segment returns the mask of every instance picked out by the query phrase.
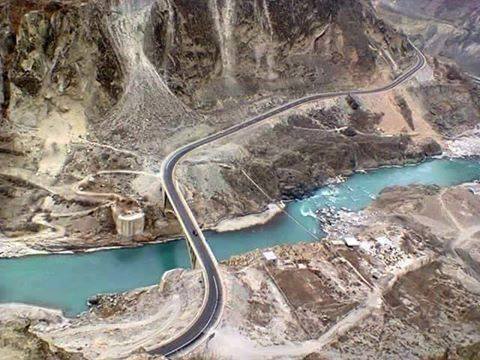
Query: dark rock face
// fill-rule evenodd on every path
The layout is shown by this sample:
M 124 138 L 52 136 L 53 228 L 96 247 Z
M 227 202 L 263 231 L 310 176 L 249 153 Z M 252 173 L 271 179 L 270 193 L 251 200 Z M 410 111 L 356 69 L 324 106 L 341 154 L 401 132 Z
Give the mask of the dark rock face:
M 15 34 L 12 29 L 8 18 L 4 16 L 0 18 L 0 124 L 2 119 L 6 117 L 8 105 L 10 97 L 10 90 L 8 74 L 9 63 L 11 62 L 13 52 L 15 48 L 16 38 Z M 0 6 L 0 10 L 3 14 L 6 11 L 6 4 Z
M 23 98 L 67 96 L 83 102 L 87 112 L 91 115 L 103 115 L 118 99 L 122 90 L 122 72 L 106 30 L 102 17 L 102 4 L 93 2 L 84 4 L 80 1 L 59 3 L 50 1 L 24 2 L 9 1 L 0 8 L 2 12 L 0 32 L 3 75 L 2 90 L 3 95 L 2 108 L 5 117 L 12 100 L 18 103 Z
M 425 51 L 433 56 L 437 56 L 453 60 L 465 70 L 480 77 L 480 29 L 478 25 L 480 21 L 480 5 L 478 1 L 464 0 L 399 0 L 394 2 L 389 0 L 379 0 L 375 2 L 380 14 L 393 25 L 398 26 L 407 33 L 419 39 L 424 45 Z M 402 17 L 405 21 L 399 21 Z
M 81 354 L 77 353 L 68 352 L 52 344 L 33 333 L 30 328 L 32 320 L 28 319 L 13 320 L 15 321 L 3 322 L 0 326 L 0 343 L 2 346 L 1 352 L 2 358 L 42 359 L 57 360 L 82 360 L 86 359 Z
M 267 163 L 258 159 L 247 166 L 247 171 L 271 194 L 275 194 L 280 197 L 291 198 L 302 196 L 323 184 L 328 178 L 341 174 L 347 174 L 356 169 L 363 169 L 377 167 L 383 165 L 397 165 L 421 160 L 424 156 L 422 149 L 417 149 L 408 136 L 384 137 L 373 134 L 358 133 L 354 136 L 348 136 L 333 132 L 313 131 L 306 129 L 292 129 L 286 126 L 279 125 L 263 137 L 261 143 L 270 145 L 262 146 L 251 144 L 251 152 L 256 158 L 271 159 Z M 229 180 L 242 178 L 239 174 L 235 175 L 230 173 Z M 282 148 L 281 143 L 290 144 Z
M 172 1 L 162 0 L 153 7 L 150 27 L 146 41 L 146 51 L 151 61 L 164 73 L 171 89 L 191 106 L 208 107 L 218 99 L 230 96 L 250 95 L 262 91 L 310 91 L 327 87 L 331 84 L 348 86 L 368 83 L 376 71 L 390 67 L 386 57 L 393 57 L 402 67 L 408 63 L 409 46 L 405 39 L 375 17 L 371 9 L 362 2 L 351 0 L 310 0 L 301 2 L 261 0 L 238 1 L 234 0 L 178 0 Z
M 434 156 L 441 155 L 442 153 L 442 149 L 440 145 L 435 141 L 431 139 L 428 139 L 430 140 L 424 142 L 421 146 L 423 150 L 425 156 L 429 157 Z
M 464 130 L 469 129 L 478 122 L 480 114 L 478 107 L 472 106 L 472 95 L 468 92 L 461 89 L 456 89 L 449 86 L 431 86 L 422 88 L 421 94 L 428 106 L 428 119 L 443 135 L 451 136 L 460 133 Z
M 192 92 L 201 80 L 220 70 L 216 65 L 221 63 L 219 59 L 220 54 L 218 46 L 217 35 L 213 29 L 215 28 L 214 21 L 206 1 L 197 1 L 179 0 L 174 2 L 166 1 L 159 1 L 152 7 L 151 25 L 147 34 L 145 49 L 152 62 L 168 82 L 171 89 L 181 96 Z
M 41 87 L 43 78 L 45 77 L 48 70 L 44 64 L 44 59 L 41 59 L 41 55 L 37 53 L 38 50 L 46 56 L 51 55 L 51 48 L 52 43 L 49 40 L 51 35 L 51 31 L 49 25 L 49 17 L 46 13 L 34 12 L 27 15 L 25 21 L 19 26 L 17 39 L 16 50 L 10 73 L 10 80 L 15 85 L 23 92 L 31 96 L 37 95 Z
M 395 99 L 396 103 L 399 108 L 400 108 L 400 112 L 405 120 L 409 126 L 411 130 L 415 130 L 415 128 L 413 122 L 412 112 L 408 104 L 405 99 L 401 96 L 396 94 Z
M 342 134 L 346 136 L 351 137 L 355 136 L 357 133 L 357 132 L 354 128 L 350 127 L 348 127 L 341 131 Z
M 420 98 L 427 112 L 426 117 L 438 132 L 448 137 L 454 136 L 474 127 L 480 123 L 480 86 L 462 76 L 458 70 L 450 65 L 447 65 L 434 61 L 434 76 L 438 82 L 410 89 L 415 95 Z
M 421 144 L 414 144 L 409 136 L 397 136 L 387 137 L 374 133 L 361 132 L 351 123 L 354 113 L 345 120 L 351 124 L 337 132 L 317 126 L 298 127 L 298 114 L 288 119 L 288 124 L 278 124 L 272 129 L 253 139 L 247 146 L 251 155 L 248 159 L 234 164 L 231 169 L 224 169 L 222 172 L 225 179 L 233 188 L 241 192 L 242 196 L 241 201 L 268 201 L 268 199 L 258 199 L 258 192 L 241 172 L 242 168 L 273 198 L 286 200 L 305 196 L 326 182 L 329 178 L 342 174 L 349 174 L 355 170 L 373 168 L 385 165 L 399 165 L 423 160 L 428 156 L 441 154 L 440 145 L 431 139 Z M 372 118 L 379 116 L 365 111 Z M 221 202 L 221 197 L 213 199 L 217 202 Z

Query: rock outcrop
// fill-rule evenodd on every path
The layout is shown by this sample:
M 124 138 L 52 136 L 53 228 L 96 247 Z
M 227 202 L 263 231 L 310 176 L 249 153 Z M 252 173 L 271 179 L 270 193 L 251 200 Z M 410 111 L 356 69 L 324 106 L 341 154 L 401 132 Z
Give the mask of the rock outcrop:
M 152 8 L 151 25 L 146 46 L 148 56 L 166 79 L 172 91 L 192 106 L 208 108 L 227 97 L 249 96 L 259 92 L 276 93 L 302 93 L 355 85 L 362 86 L 378 78 L 383 71 L 386 76 L 409 64 L 409 56 L 414 53 L 405 38 L 383 22 L 377 19 L 368 3 L 362 1 L 344 0 L 303 1 L 297 4 L 289 1 L 253 0 L 244 1 L 226 0 L 222 1 L 214 0 L 191 1 L 181 0 L 161 0 Z
M 352 171 L 390 165 L 399 165 L 421 161 L 429 156 L 441 154 L 442 148 L 435 140 L 423 134 L 421 138 L 414 138 L 408 133 L 389 135 L 383 134 L 378 127 L 384 116 L 377 108 L 369 107 L 365 100 L 345 97 L 318 104 L 311 104 L 250 130 L 246 130 L 230 139 L 235 145 L 225 144 L 215 148 L 201 149 L 187 159 L 181 168 L 188 199 L 196 211 L 197 217 L 206 224 L 213 224 L 223 217 L 233 217 L 263 210 L 267 204 L 275 200 L 289 200 L 304 196 L 339 174 L 349 175 Z M 254 180 L 268 195 L 262 194 L 244 173 Z M 381 105 L 390 106 L 388 98 L 382 100 Z M 394 96 L 391 101 L 396 104 Z
M 477 1 L 463 0 L 456 1 L 444 0 L 429 0 L 425 1 L 407 0 L 392 1 L 388 0 L 374 0 L 373 2 L 380 15 L 389 23 L 421 41 L 426 52 L 436 57 L 453 60 L 465 70 L 480 77 L 480 29 L 478 25 L 480 21 L 480 7 Z
M 411 88 L 411 93 L 420 99 L 425 110 L 426 118 L 438 132 L 447 137 L 453 137 L 477 126 L 480 121 L 480 84 L 476 83 L 463 73 L 454 65 L 450 65 L 434 61 L 433 64 L 433 70 L 434 81 L 415 88 Z
M 1 50 L 3 62 L 3 99 L 2 103 L 3 115 L 30 126 L 36 125 L 40 117 L 51 116 L 51 112 L 68 113 L 72 106 L 78 105 L 89 118 L 103 116 L 116 102 L 122 91 L 122 72 L 104 22 L 101 5 L 94 2 L 71 1 L 62 3 L 50 1 L 28 1 L 22 2 L 8 1 L 0 7 L 2 12 L 1 31 L 0 35 L 2 46 Z

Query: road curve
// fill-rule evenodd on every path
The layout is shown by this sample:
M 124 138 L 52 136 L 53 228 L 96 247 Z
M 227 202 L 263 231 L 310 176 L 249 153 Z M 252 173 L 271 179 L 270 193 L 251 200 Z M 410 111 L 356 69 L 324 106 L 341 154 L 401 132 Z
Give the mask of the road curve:
M 426 64 L 425 56 L 410 42 L 416 52 L 417 60 L 416 64 L 389 84 L 379 88 L 367 90 L 357 90 L 322 93 L 306 96 L 275 108 L 236 125 L 186 145 L 169 154 L 162 163 L 161 176 L 164 189 L 182 227 L 190 246 L 193 250 L 202 269 L 205 287 L 204 301 L 199 312 L 187 329 L 166 343 L 149 351 L 150 353 L 171 356 L 185 349 L 201 338 L 219 318 L 223 306 L 224 294 L 218 264 L 202 232 L 180 190 L 174 178 L 175 167 L 182 158 L 194 149 L 229 135 L 300 105 L 313 101 L 341 96 L 379 93 L 393 89 L 410 78 Z

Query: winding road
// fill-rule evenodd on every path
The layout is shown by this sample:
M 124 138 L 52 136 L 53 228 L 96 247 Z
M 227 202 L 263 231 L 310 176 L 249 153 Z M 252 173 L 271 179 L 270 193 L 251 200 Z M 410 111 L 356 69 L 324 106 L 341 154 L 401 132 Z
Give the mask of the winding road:
M 220 318 L 221 311 L 223 307 L 224 291 L 218 264 L 191 210 L 185 200 L 174 177 L 175 167 L 183 157 L 193 150 L 219 139 L 230 135 L 255 124 L 303 104 L 314 101 L 341 96 L 379 93 L 393 89 L 410 78 L 426 64 L 425 56 L 410 42 L 416 53 L 417 63 L 387 85 L 376 89 L 343 91 L 316 94 L 303 97 L 275 108 L 236 125 L 203 138 L 186 145 L 174 151 L 165 158 L 162 164 L 161 175 L 164 189 L 182 227 L 190 246 L 196 255 L 198 263 L 202 269 L 205 287 L 204 300 L 201 308 L 195 319 L 183 332 L 159 347 L 148 351 L 153 354 L 161 354 L 167 356 L 172 356 L 190 346 L 196 341 L 204 337 L 210 328 L 214 326 Z

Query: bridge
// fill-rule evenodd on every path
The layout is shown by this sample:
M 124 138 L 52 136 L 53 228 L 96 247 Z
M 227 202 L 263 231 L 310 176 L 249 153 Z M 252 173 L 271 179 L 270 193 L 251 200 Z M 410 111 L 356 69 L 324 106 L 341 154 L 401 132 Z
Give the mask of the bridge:
M 348 95 L 374 94 L 389 91 L 408 80 L 425 65 L 426 61 L 425 57 L 414 44 L 410 42 L 416 54 L 417 62 L 401 75 L 396 78 L 390 83 L 382 87 L 374 89 L 342 91 L 309 95 L 287 103 L 240 123 L 186 145 L 174 151 L 165 158 L 162 164 L 161 175 L 163 186 L 162 192 L 164 209 L 168 208 L 167 203 L 171 205 L 184 232 L 188 245 L 193 267 L 201 267 L 205 287 L 203 303 L 196 317 L 185 330 L 174 338 L 156 348 L 148 351 L 152 354 L 161 354 L 168 357 L 177 355 L 189 348 L 196 342 L 205 338 L 209 331 L 213 328 L 220 318 L 224 300 L 224 291 L 218 264 L 191 210 L 181 192 L 175 177 L 175 169 L 180 160 L 192 151 L 204 145 L 225 137 L 303 104 L 314 101 Z

